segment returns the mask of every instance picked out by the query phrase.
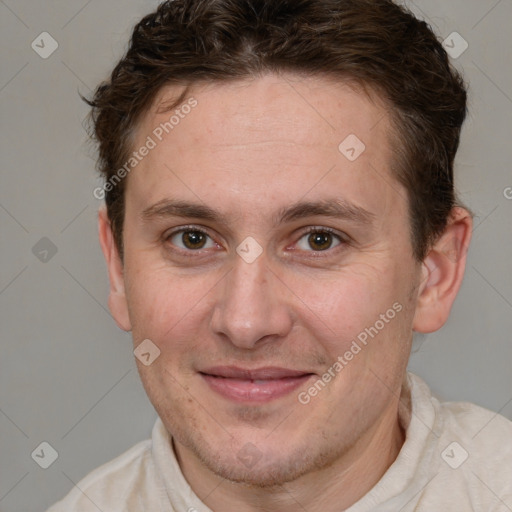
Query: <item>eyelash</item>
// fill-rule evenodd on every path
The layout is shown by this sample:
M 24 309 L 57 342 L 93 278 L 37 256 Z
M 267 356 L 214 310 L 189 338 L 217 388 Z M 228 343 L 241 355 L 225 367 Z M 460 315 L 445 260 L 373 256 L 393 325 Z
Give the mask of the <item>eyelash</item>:
M 333 247 L 331 247 L 323 251 L 314 251 L 316 250 L 307 251 L 305 252 L 309 252 L 316 257 L 321 257 L 325 253 L 330 253 L 330 254 L 348 243 L 348 237 L 336 233 L 333 229 L 326 227 L 310 226 L 306 230 L 302 231 L 298 239 L 299 242 L 304 236 L 309 235 L 315 233 L 328 234 L 339 241 L 339 244 Z
M 316 258 L 321 257 L 326 253 L 332 254 L 337 248 L 340 249 L 344 246 L 348 245 L 349 241 L 348 235 L 342 235 L 337 233 L 332 229 L 327 227 L 311 226 L 300 233 L 296 243 L 301 240 L 304 236 L 315 233 L 326 233 L 331 235 L 339 241 L 338 245 L 329 248 L 323 251 L 317 251 L 313 250 L 304 252 L 311 253 Z M 193 225 L 187 225 L 164 235 L 164 242 L 168 242 L 174 236 L 180 233 L 191 232 L 197 232 L 206 236 L 218 245 L 206 230 Z M 174 246 L 173 250 L 182 254 L 193 254 L 201 255 L 209 249 L 197 249 L 197 250 L 177 248 Z

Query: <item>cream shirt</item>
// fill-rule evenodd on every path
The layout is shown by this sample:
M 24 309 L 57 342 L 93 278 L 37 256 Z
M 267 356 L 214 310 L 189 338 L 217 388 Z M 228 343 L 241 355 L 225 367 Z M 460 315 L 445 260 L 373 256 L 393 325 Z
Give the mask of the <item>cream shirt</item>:
M 375 486 L 345 512 L 367 512 L 371 511 L 394 512 L 512 512 L 512 423 L 502 416 L 469 403 L 440 403 L 431 393 L 428 386 L 418 377 L 408 372 L 402 391 L 402 403 L 413 406 L 400 406 L 400 421 L 406 432 L 406 440 L 396 460 Z M 47 512 L 212 512 L 194 493 L 183 476 L 175 456 L 169 435 L 159 417 L 153 427 L 152 438 L 139 443 L 118 457 L 94 470 L 77 484 L 63 500 L 50 507 Z

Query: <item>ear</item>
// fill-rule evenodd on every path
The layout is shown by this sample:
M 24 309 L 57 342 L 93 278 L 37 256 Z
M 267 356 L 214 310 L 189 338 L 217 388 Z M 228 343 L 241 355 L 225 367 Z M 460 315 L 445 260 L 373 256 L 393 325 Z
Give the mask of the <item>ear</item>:
M 447 320 L 463 279 L 466 262 L 466 257 L 471 238 L 473 222 L 470 213 L 463 208 L 455 207 L 451 213 L 446 229 L 430 250 L 422 264 L 422 275 L 419 289 L 413 326 L 414 331 L 425 333 L 433 332 L 441 328 Z
M 131 323 L 129 317 L 124 283 L 123 266 L 117 247 L 115 243 L 110 221 L 107 214 L 106 208 L 104 206 L 99 210 L 98 217 L 99 240 L 107 265 L 110 284 L 110 290 L 108 304 L 113 317 L 119 327 L 126 331 L 131 331 Z

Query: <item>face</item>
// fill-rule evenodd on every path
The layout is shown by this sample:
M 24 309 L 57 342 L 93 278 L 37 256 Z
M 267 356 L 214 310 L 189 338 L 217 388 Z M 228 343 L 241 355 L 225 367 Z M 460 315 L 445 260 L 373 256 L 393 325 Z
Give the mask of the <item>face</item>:
M 397 398 L 407 364 L 420 271 L 411 247 L 406 192 L 391 175 L 390 123 L 384 104 L 351 87 L 323 79 L 267 76 L 256 79 L 197 87 L 191 94 L 197 103 L 166 133 L 154 130 L 170 119 L 172 112 L 158 113 L 158 105 L 178 96 L 180 87 L 163 88 L 155 104 L 139 125 L 134 149 L 145 145 L 149 135 L 156 144 L 128 176 L 124 233 L 124 289 L 117 299 L 118 311 L 126 308 L 125 328 L 132 329 L 135 347 L 148 338 L 161 352 L 148 367 L 137 361 L 145 390 L 174 440 L 182 457 L 191 457 L 221 477 L 262 486 L 290 481 L 344 457 L 368 435 L 396 418 Z

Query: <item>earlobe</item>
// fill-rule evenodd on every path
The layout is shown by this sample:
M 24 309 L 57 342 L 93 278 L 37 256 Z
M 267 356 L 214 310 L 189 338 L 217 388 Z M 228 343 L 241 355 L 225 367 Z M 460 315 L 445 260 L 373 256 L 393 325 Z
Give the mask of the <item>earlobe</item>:
M 472 230 L 472 218 L 468 211 L 457 206 L 452 212 L 445 230 L 430 250 L 422 264 L 422 274 L 417 298 L 416 311 L 413 324 L 413 330 L 424 333 L 433 332 L 441 328 L 447 320 L 463 279 L 465 268 L 467 251 L 470 243 Z
M 125 288 L 123 266 L 113 235 L 110 221 L 107 214 L 105 206 L 99 210 L 98 217 L 99 240 L 106 261 L 110 285 L 109 302 L 109 308 L 115 321 L 120 328 L 126 331 L 131 331 L 131 323 L 129 318 Z

